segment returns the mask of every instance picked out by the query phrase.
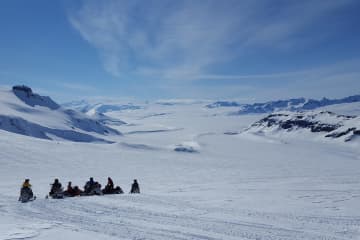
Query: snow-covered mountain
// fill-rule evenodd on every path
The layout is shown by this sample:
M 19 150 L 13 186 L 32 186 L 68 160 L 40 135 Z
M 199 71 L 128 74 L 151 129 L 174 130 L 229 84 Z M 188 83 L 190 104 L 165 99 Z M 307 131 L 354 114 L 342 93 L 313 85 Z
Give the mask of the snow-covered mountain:
M 45 97 L 34 93 L 31 88 L 24 86 L 14 86 L 11 91 L 5 90 L 0 90 L 0 129 L 15 133 L 33 137 L 51 140 L 59 139 L 80 142 L 109 142 L 102 138 L 106 135 L 120 135 L 118 131 L 105 125 L 96 119 L 74 110 L 65 109 L 61 107 L 49 97 Z
M 88 115 L 104 114 L 105 113 L 114 111 L 133 110 L 135 110 L 143 108 L 142 106 L 134 105 L 131 103 L 126 104 L 116 103 L 106 103 L 96 102 L 92 103 L 88 101 L 84 100 L 79 100 L 81 101 L 74 101 L 62 104 L 63 107 L 66 108 L 73 109 L 87 114 Z
M 206 105 L 207 108 L 212 108 L 229 107 L 239 107 L 245 104 L 241 104 L 235 101 L 216 101 L 216 102 Z
M 131 103 L 124 104 L 120 103 L 108 102 L 104 103 L 98 102 L 92 102 L 84 100 L 78 101 L 73 101 L 61 104 L 62 108 L 72 109 L 83 113 L 87 115 L 101 123 L 106 125 L 119 126 L 127 123 L 119 119 L 113 118 L 106 114 L 107 113 L 119 111 L 144 109 L 144 106 L 135 105 Z
M 315 135 L 331 139 L 340 139 L 345 142 L 356 141 L 360 141 L 360 116 L 354 116 L 340 115 L 327 111 L 309 111 L 305 112 L 282 112 L 271 114 L 264 118 L 256 122 L 244 131 L 247 132 L 254 133 L 258 135 L 288 135 L 296 136 L 296 138 L 300 138 L 304 137 L 304 134 L 311 133 Z
M 231 107 L 239 107 L 238 111 L 231 113 L 233 115 L 238 115 L 258 113 L 270 113 L 278 111 L 294 111 L 311 110 L 326 106 L 338 104 L 347 103 L 360 102 L 360 95 L 356 95 L 338 99 L 330 99 L 324 98 L 320 100 L 300 98 L 296 98 L 292 99 L 284 100 L 271 101 L 263 103 L 245 104 L 241 104 L 237 102 L 233 101 L 221 101 L 215 102 L 205 106 L 208 108 Z

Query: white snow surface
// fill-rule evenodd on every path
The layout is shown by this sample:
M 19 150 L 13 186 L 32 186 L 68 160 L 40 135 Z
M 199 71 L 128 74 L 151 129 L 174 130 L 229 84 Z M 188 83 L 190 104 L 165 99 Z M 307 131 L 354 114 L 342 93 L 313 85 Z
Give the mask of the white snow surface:
M 227 116 L 214 114 L 214 110 L 204 108 L 202 102 L 183 105 L 148 104 L 146 108 L 127 111 L 113 111 L 107 114 L 112 118 L 124 120 L 127 124 L 114 126 L 123 136 L 110 135 L 103 137 L 114 144 L 78 143 L 34 138 L 0 130 L 0 240 L 19 239 L 125 239 L 184 240 L 193 239 L 210 240 L 227 239 L 231 240 L 254 239 L 360 239 L 360 149 L 358 145 L 291 138 L 285 140 L 250 134 L 223 134 L 227 132 L 238 132 L 265 116 L 261 115 Z M 104 184 L 108 175 L 125 190 L 125 195 L 78 197 L 59 200 L 44 198 L 54 178 L 59 178 L 64 186 L 69 181 L 82 187 L 90 176 Z M 30 178 L 37 200 L 26 203 L 17 202 L 20 185 L 25 178 Z M 33 114 L 26 120 L 52 124 L 56 114 L 42 116 L 42 110 L 36 106 L 37 114 Z M 142 194 L 136 195 L 128 194 L 131 181 L 136 178 L 139 182 Z M 193 148 L 195 152 L 173 151 L 178 146 Z M 1 98 L 1 111 L 6 99 Z

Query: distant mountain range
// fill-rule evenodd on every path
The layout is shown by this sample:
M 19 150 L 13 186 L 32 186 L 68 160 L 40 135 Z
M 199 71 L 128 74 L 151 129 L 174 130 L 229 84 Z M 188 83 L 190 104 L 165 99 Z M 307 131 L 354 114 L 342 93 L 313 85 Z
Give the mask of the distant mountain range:
M 206 103 L 209 101 L 194 99 L 165 99 L 163 100 L 159 100 L 155 102 L 156 104 L 166 106 L 179 106 L 186 105 L 203 104 L 206 102 Z
M 324 98 L 319 100 L 300 98 L 284 100 L 271 101 L 262 103 L 246 104 L 242 104 L 237 102 L 231 101 L 218 101 L 205 106 L 208 108 L 233 107 L 238 107 L 239 110 L 231 113 L 231 115 L 255 114 L 258 113 L 270 113 L 278 111 L 296 111 L 311 110 L 322 107 L 332 105 L 346 103 L 360 102 L 360 95 L 356 95 L 338 99 L 330 99 Z
M 100 121 L 105 120 L 95 117 L 91 117 L 77 111 L 63 108 L 49 97 L 43 96 L 33 93 L 32 89 L 26 86 L 14 86 L 11 91 L 0 90 L 0 129 L 11 132 L 28 136 L 51 140 L 65 140 L 79 142 L 110 142 L 100 137 L 107 135 L 120 135 L 121 133 L 114 129 L 105 125 Z
M 106 135 L 121 135 L 121 133 L 113 128 L 118 125 L 127 124 L 123 121 L 110 117 L 106 113 L 113 111 L 133 110 L 144 109 L 152 106 L 147 104 L 140 106 L 131 104 L 103 103 L 90 103 L 86 101 L 72 102 L 60 105 L 47 96 L 42 96 L 33 92 L 31 88 L 24 86 L 15 86 L 10 90 L 0 90 L 0 129 L 15 133 L 38 138 L 52 140 L 63 140 L 79 142 L 96 142 L 111 143 L 106 139 Z M 226 107 L 234 107 L 240 109 L 229 115 L 238 115 L 260 113 L 271 113 L 268 116 L 256 122 L 243 131 L 260 135 L 284 133 L 300 133 L 307 132 L 317 134 L 328 139 L 341 139 L 346 142 L 353 142 L 360 139 L 360 117 L 336 114 L 323 109 L 313 110 L 324 106 L 335 105 L 327 108 L 342 109 L 351 109 L 350 114 L 357 113 L 357 102 L 360 102 L 360 94 L 340 99 L 329 99 L 325 98 L 318 100 L 301 98 L 266 102 L 266 103 L 243 104 L 233 101 L 219 101 L 205 106 L 210 109 Z M 192 105 L 196 108 L 204 107 L 204 101 L 182 100 L 156 101 L 153 106 L 161 104 L 163 108 L 187 108 Z M 165 116 L 169 114 L 162 112 L 144 115 L 143 119 L 154 116 Z M 229 135 L 240 134 L 234 130 L 224 133 Z M 177 151 L 189 151 L 181 145 Z
M 239 107 L 245 105 L 234 101 L 219 101 L 206 105 L 207 108 L 212 108 L 229 107 Z

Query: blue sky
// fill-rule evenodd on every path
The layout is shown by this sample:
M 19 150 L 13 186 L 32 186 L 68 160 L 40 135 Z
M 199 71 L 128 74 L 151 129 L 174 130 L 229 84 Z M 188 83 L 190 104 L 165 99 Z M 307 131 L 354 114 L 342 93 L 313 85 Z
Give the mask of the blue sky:
M 151 100 L 169 98 L 236 99 L 247 102 L 302 96 L 315 98 L 328 97 L 340 97 L 360 93 L 360 4 L 359 0 L 301 1 L 260 0 L 188 1 L 162 0 L 101 1 L 39 0 L 28 1 L 18 0 L 5 0 L 0 2 L 0 85 L 26 84 L 43 94 L 49 95 L 61 102 L 77 99 L 115 98 Z

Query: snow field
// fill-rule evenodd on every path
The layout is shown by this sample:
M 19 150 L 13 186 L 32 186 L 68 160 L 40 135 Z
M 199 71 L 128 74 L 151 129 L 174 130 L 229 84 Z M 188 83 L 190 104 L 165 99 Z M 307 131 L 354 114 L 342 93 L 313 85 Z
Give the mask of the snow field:
M 130 124 L 113 127 L 122 132 L 124 136 L 107 136 L 106 140 L 116 142 L 112 144 L 76 143 L 65 141 L 49 141 L 15 134 L 0 130 L 0 239 L 63 239 L 67 237 L 81 239 L 209 239 L 360 239 L 360 150 L 355 146 L 292 138 L 283 139 L 243 134 L 226 136 L 227 131 L 238 132 L 263 116 L 239 116 L 213 115 L 214 110 L 204 109 L 200 104 L 169 106 L 155 104 L 142 109 L 108 113 L 111 117 L 123 120 Z M 60 200 L 44 199 L 50 188 L 49 184 L 56 176 L 65 186 L 69 180 L 82 188 L 90 175 L 104 185 L 108 176 L 112 177 L 116 185 L 120 185 L 125 191 L 124 195 L 84 197 L 71 198 Z M 36 201 L 23 204 L 17 202 L 21 182 L 27 177 L 31 179 L 34 192 L 38 197 Z M 138 178 L 142 194 L 138 195 L 127 194 L 134 178 Z M 176 152 L 172 149 L 179 144 L 196 147 L 198 153 Z

